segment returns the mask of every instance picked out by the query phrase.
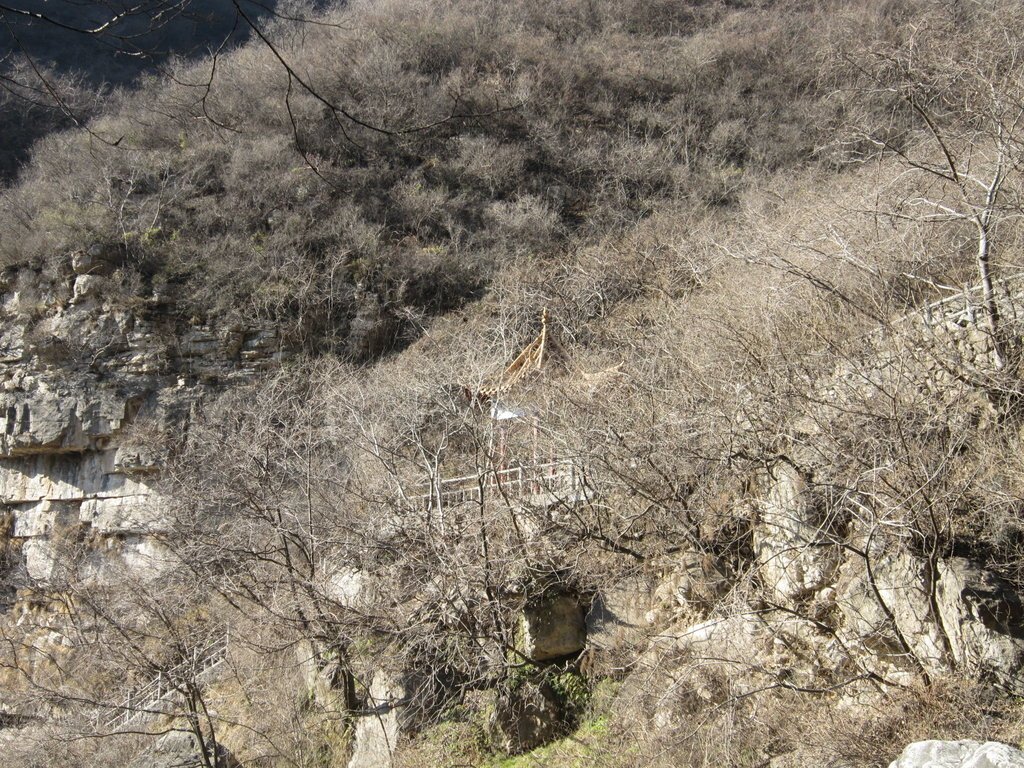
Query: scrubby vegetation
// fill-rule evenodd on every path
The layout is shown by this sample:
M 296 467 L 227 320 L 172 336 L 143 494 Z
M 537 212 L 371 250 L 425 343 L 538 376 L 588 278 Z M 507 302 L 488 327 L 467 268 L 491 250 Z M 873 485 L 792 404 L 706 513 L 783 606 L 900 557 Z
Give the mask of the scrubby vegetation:
M 201 604 L 214 604 L 236 633 L 230 681 L 188 688 L 188 728 L 233 752 L 260 765 L 344 765 L 350 756 L 357 714 L 391 715 L 379 702 L 402 700 L 400 765 L 498 762 L 535 739 L 553 744 L 507 765 L 762 765 L 789 753 L 808 764 L 886 765 L 904 740 L 933 734 L 1009 737 L 1020 712 L 998 670 L 961 660 L 941 668 L 889 613 L 864 631 L 843 618 L 830 581 L 783 593 L 765 571 L 763 521 L 789 481 L 815 536 L 800 545 L 877 587 L 875 572 L 908 555 L 932 586 L 922 630 L 954 656 L 933 585 L 950 560 L 971 558 L 1014 594 L 1024 585 L 1020 471 L 1021 331 L 1013 275 L 1019 270 L 1023 15 L 1018 8 L 908 0 L 888 2 L 434 2 L 352 3 L 302 23 L 276 19 L 258 42 L 116 97 L 88 127 L 46 137 L 16 185 L 2 192 L 0 255 L 5 266 L 68 281 L 68 253 L 96 246 L 117 261 L 105 305 L 136 308 L 157 293 L 186 326 L 212 320 L 277 326 L 294 356 L 277 371 L 203 401 L 170 445 L 161 487 L 170 504 L 160 542 L 173 553 L 174 577 L 159 586 L 77 584 L 70 570 L 61 592 L 91 620 L 74 631 L 123 650 L 97 654 L 78 681 L 45 684 L 54 701 L 96 701 L 125 666 L 141 679 L 185 655 Z M 725 673 L 679 684 L 679 669 L 719 664 L 658 645 L 555 653 L 538 663 L 525 648 L 523 612 L 566 595 L 594 605 L 627 577 L 659 579 L 701 571 L 689 588 L 678 587 L 644 620 L 657 629 L 751 616 L 804 621 L 815 641 L 778 640 L 779 670 L 748 654 L 743 671 L 758 689 L 741 691 Z M 514 393 L 538 418 L 516 432 L 491 419 L 478 394 L 535 333 L 543 308 L 567 358 Z M 498 456 L 509 463 L 567 458 L 586 492 L 532 509 L 495 490 Z M 428 498 L 448 476 L 478 477 L 478 495 L 451 509 Z M 965 317 L 921 320 L 914 309 L 979 282 L 989 285 L 957 299 Z M 847 654 L 833 668 L 806 649 L 819 642 Z M 174 654 L 160 656 L 158 639 L 174 638 Z M 799 677 L 809 656 L 819 677 Z
M 265 30 L 269 41 L 196 65 L 182 64 L 168 80 L 118 100 L 90 129 L 53 136 L 39 146 L 22 183 L 4 195 L 0 248 L 4 262 L 59 264 L 63 253 L 98 241 L 121 249 L 146 286 L 174 285 L 190 310 L 202 314 L 234 311 L 281 321 L 312 349 L 344 350 L 339 338 L 367 292 L 401 319 L 398 344 L 418 333 L 420 318 L 448 311 L 479 294 L 498 269 L 527 256 L 550 264 L 603 235 L 626 231 L 668 203 L 688 218 L 730 209 L 745 190 L 777 173 L 835 164 L 836 154 L 828 149 L 842 117 L 833 82 L 821 76 L 832 43 L 855 31 L 884 40 L 908 10 L 873 6 L 809 9 L 799 4 L 715 3 L 677 8 L 614 4 L 485 4 L 364 4 L 333 12 L 316 25 L 279 21 Z

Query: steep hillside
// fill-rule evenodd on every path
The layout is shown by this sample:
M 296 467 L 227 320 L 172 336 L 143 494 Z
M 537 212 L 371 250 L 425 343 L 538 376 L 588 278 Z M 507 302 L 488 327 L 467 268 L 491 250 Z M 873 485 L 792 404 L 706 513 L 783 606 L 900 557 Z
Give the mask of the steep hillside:
M 1015 739 L 1024 653 L 1020 438 L 1023 268 L 1019 258 L 1023 17 L 1018 9 L 928 3 L 360 3 L 301 22 L 278 18 L 265 38 L 111 102 L 88 129 L 48 137 L 15 187 L 1 193 L 0 378 L 0 765 L 410 766 L 459 765 L 889 765 L 908 742 L 925 738 Z
M 628 227 L 668 200 L 691 200 L 693 210 L 730 205 L 749 180 L 776 169 L 805 166 L 827 139 L 835 110 L 818 83 L 820 44 L 843 19 L 795 8 L 713 4 L 645 20 L 645 5 L 622 15 L 617 7 L 571 8 L 481 4 L 450 7 L 426 3 L 356 7 L 316 25 L 278 22 L 267 43 L 175 71 L 173 81 L 127 98 L 90 129 L 50 139 L 38 148 L 25 182 L 5 195 L 0 251 L 5 262 L 55 266 L 57 254 L 96 242 L 124 251 L 124 264 L 143 292 L 173 285 L 194 314 L 271 320 L 309 349 L 347 352 L 358 360 L 382 351 L 346 349 L 346 328 L 360 312 L 381 312 L 392 324 L 381 349 L 404 345 L 426 319 L 476 297 L 499 265 L 527 254 L 555 261 L 583 241 Z

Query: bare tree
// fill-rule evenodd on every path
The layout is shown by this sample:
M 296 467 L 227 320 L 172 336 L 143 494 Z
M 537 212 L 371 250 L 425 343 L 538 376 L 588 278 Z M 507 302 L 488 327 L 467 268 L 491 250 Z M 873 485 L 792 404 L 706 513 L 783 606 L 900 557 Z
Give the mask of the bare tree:
M 848 156 L 860 160 L 891 157 L 906 171 L 892 184 L 892 203 L 878 212 L 891 220 L 951 226 L 954 240 L 967 230 L 973 238 L 976 273 L 982 287 L 982 300 L 999 370 L 1006 366 L 1006 344 L 1000 332 L 1000 312 L 993 278 L 1000 266 L 1000 235 L 1003 227 L 1020 216 L 1021 172 L 1024 153 L 1024 43 L 1019 6 L 1011 3 L 961 5 L 961 13 L 937 11 L 917 19 L 894 44 L 841 50 L 839 66 L 855 85 L 841 87 L 840 97 L 852 97 L 853 118 L 845 128 Z

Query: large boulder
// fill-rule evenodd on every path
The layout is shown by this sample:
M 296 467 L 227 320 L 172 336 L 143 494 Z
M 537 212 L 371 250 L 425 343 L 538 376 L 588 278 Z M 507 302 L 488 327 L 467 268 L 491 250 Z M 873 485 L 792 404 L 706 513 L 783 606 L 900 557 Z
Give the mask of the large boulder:
M 1003 688 L 1018 693 L 1024 690 L 1019 674 L 1024 665 L 1024 604 L 1014 589 L 1000 577 L 968 559 L 956 557 L 940 560 L 932 570 L 923 557 L 894 549 L 870 551 L 871 568 L 863 557 L 851 557 L 843 567 L 837 590 L 837 606 L 842 619 L 841 634 L 851 647 L 870 649 L 877 661 L 910 670 L 919 666 L 929 673 L 944 674 L 956 670 L 978 678 L 991 680 Z
M 586 624 L 582 607 L 577 598 L 571 595 L 556 594 L 527 605 L 523 612 L 523 654 L 533 661 L 547 661 L 578 653 L 583 649 L 586 643 Z
M 997 742 L 982 742 L 966 740 L 956 741 L 929 740 L 910 744 L 897 759 L 890 764 L 889 768 L 1024 768 L 1024 752 Z
M 941 628 L 932 608 L 928 567 L 924 559 L 899 549 L 899 542 L 888 549 L 872 547 L 865 557 L 851 554 L 844 564 L 838 581 L 836 602 L 841 620 L 840 633 L 851 647 L 865 650 L 876 656 L 876 661 L 891 668 L 885 672 L 890 676 L 901 669 L 910 674 L 921 668 L 929 672 L 942 673 L 949 671 L 950 661 Z

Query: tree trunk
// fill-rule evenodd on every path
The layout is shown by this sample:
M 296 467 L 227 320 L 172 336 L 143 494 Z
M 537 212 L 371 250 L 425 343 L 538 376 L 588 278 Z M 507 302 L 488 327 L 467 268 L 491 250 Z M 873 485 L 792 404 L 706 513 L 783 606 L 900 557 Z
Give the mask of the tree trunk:
M 987 318 L 988 331 L 992 342 L 994 363 L 997 370 L 1003 370 L 1005 362 L 1000 334 L 1001 330 L 999 312 L 995 296 L 991 272 L 990 255 L 990 246 L 987 217 L 983 216 L 982 220 L 978 222 L 978 240 L 977 265 L 981 281 L 983 296 L 983 301 Z

